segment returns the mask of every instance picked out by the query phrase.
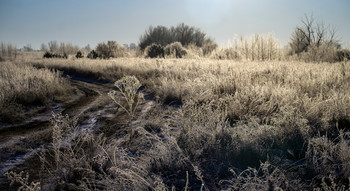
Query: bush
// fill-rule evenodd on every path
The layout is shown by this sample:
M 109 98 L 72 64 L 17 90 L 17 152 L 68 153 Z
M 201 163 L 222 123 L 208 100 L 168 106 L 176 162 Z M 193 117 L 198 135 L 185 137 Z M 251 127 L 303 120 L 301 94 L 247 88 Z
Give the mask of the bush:
M 346 49 L 340 49 L 342 50 L 337 50 L 336 53 L 335 61 L 341 62 L 342 61 L 350 60 L 350 50 Z
M 63 42 L 59 43 L 56 41 L 51 41 L 47 44 L 49 45 L 42 44 L 41 46 L 41 50 L 44 51 L 48 51 L 53 52 L 60 55 L 74 55 L 78 50 L 79 52 L 79 47 L 77 45 L 73 45 L 70 43 L 65 43 Z
M 163 46 L 162 46 L 158 44 L 152 44 L 148 46 L 147 46 L 145 50 L 145 52 L 146 56 L 151 58 L 155 58 L 159 57 L 160 58 L 164 58 L 164 50 Z
M 11 60 L 12 60 L 16 59 L 18 52 L 17 54 L 17 50 L 16 46 L 13 45 L 8 43 L 8 44 L 1 42 L 0 45 L 0 61 Z
M 202 47 L 205 49 L 204 53 L 209 52 L 217 47 L 216 43 L 211 39 L 207 37 L 205 33 L 201 32 L 200 29 L 186 25 L 182 23 L 175 27 L 167 28 L 163 26 L 159 26 L 155 27 L 150 26 L 148 30 L 146 30 L 145 34 L 140 37 L 140 41 L 139 46 L 144 51 L 146 47 L 152 44 L 158 44 L 162 46 L 165 46 L 174 42 L 179 42 L 182 46 L 186 47 L 192 44 L 198 47 Z
M 127 103 L 127 107 L 124 107 L 118 99 L 119 99 L 120 95 L 117 95 L 117 92 L 113 90 L 108 93 L 108 96 L 119 106 L 131 116 L 133 116 L 139 103 L 140 99 L 144 98 L 143 97 L 143 94 L 139 92 L 138 91 L 141 86 L 141 84 L 138 79 L 134 76 L 126 76 L 119 80 L 114 83 L 114 84 L 118 89 L 123 96 Z
M 63 54 L 63 55 L 50 52 L 46 51 L 44 55 L 43 54 L 43 58 L 63 58 L 67 59 L 68 57 L 66 53 Z
M 228 46 L 227 48 L 223 48 L 217 49 L 211 52 L 211 57 L 218 59 L 230 59 L 241 60 L 241 59 L 254 61 L 255 60 L 260 61 L 282 59 L 282 52 L 279 46 L 278 40 L 271 34 L 263 35 L 265 34 L 254 34 L 254 35 L 242 37 L 235 37 L 232 45 Z
M 187 53 L 186 57 L 191 58 L 198 58 L 203 56 L 203 50 L 202 48 L 195 45 L 195 44 L 191 44 L 187 46 L 186 49 Z
M 181 58 L 187 54 L 187 52 L 185 48 L 184 49 L 180 42 L 174 42 L 170 44 L 165 47 L 164 51 L 165 55 L 170 56 L 170 57 Z
M 76 58 L 79 58 L 77 59 L 82 58 L 84 57 L 81 51 L 78 51 L 76 54 Z
M 92 50 L 88 53 L 87 58 L 93 59 L 96 59 L 98 56 L 97 52 L 95 50 Z
M 121 57 L 123 57 L 127 55 L 127 53 L 124 47 L 120 46 L 116 41 L 109 41 L 106 43 L 99 43 L 96 48 L 96 52 L 98 55 L 98 57 L 105 59 Z
M 44 55 L 43 54 L 43 58 L 53 58 L 53 53 L 46 51 Z
M 213 43 L 214 42 L 210 39 L 208 39 L 203 43 L 202 48 L 203 55 L 210 55 L 212 52 L 213 51 L 217 48 L 217 44 Z
M 226 60 L 231 60 L 229 59 L 236 60 L 241 60 L 241 57 L 238 51 L 231 47 L 227 47 L 229 48 L 224 48 L 216 49 L 216 50 L 212 52 L 210 57 L 215 59 Z
M 306 62 L 333 62 L 337 59 L 335 59 L 336 55 L 336 47 L 331 44 L 322 44 L 318 46 L 316 44 L 312 43 L 308 46 L 308 50 L 303 52 L 299 54 L 301 59 Z

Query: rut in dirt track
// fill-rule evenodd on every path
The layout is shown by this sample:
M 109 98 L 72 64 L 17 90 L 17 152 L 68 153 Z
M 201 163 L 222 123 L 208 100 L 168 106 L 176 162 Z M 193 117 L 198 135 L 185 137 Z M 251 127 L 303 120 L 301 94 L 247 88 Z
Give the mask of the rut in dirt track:
M 115 105 L 107 95 L 108 92 L 113 88 L 113 84 L 102 84 L 84 81 L 75 79 L 71 79 L 71 84 L 76 87 L 75 96 L 71 101 L 63 104 L 55 104 L 51 109 L 51 110 L 33 117 L 25 121 L 21 124 L 15 125 L 4 125 L 0 126 L 0 149 L 1 153 L 0 158 L 0 184 L 5 183 L 6 179 L 2 176 L 5 172 L 21 165 L 24 165 L 27 160 L 35 156 L 37 152 L 50 146 L 51 125 L 50 120 L 52 113 L 61 113 L 64 115 L 74 116 L 74 118 L 78 119 L 78 125 L 80 133 L 86 133 L 87 131 L 91 133 L 95 132 L 99 127 L 103 125 L 103 121 L 99 118 L 114 118 L 116 111 Z

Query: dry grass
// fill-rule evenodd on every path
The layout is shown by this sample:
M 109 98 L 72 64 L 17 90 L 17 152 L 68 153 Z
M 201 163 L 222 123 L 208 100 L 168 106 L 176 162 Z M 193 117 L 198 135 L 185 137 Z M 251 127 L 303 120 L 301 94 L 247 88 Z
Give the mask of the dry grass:
M 115 81 L 126 75 L 133 75 L 139 78 L 148 91 L 152 93 L 164 103 L 183 103 L 190 99 L 203 100 L 224 99 L 228 105 L 228 115 L 230 120 L 248 119 L 255 116 L 266 122 L 270 122 L 274 115 L 278 114 L 286 108 L 292 108 L 313 126 L 320 130 L 325 130 L 331 126 L 337 121 L 349 121 L 348 115 L 350 102 L 349 93 L 350 65 L 346 63 L 325 63 L 315 64 L 299 62 L 280 62 L 276 61 L 264 62 L 244 62 L 222 61 L 206 59 L 188 59 L 184 60 L 168 59 L 158 59 L 123 58 L 104 61 L 100 60 L 63 60 L 39 61 L 34 64 L 38 66 L 58 69 L 66 72 L 66 73 L 99 80 Z
M 284 59 L 286 53 L 280 47 L 278 40 L 271 34 L 264 35 L 260 34 L 254 34 L 254 35 L 242 37 L 235 36 L 232 43 L 231 41 L 227 48 L 218 48 L 212 52 L 210 57 L 218 59 L 224 59 L 245 60 L 257 61 Z
M 51 100 L 62 100 L 71 91 L 71 87 L 67 80 L 61 77 L 61 73 L 57 71 L 51 71 L 48 69 L 37 69 L 31 66 L 18 63 L 19 62 L 0 62 L 1 71 L 0 72 L 0 106 L 2 121 L 7 122 L 11 122 L 17 118 L 20 114 L 24 112 L 24 109 L 29 109 L 34 106 L 45 106 Z
M 96 153 L 89 157 L 83 157 L 85 161 L 93 161 L 83 168 L 89 169 L 96 157 L 102 157 L 99 165 L 106 168 L 89 171 L 89 179 L 79 179 L 79 184 L 91 190 L 100 189 L 98 185 L 121 185 L 120 189 L 136 188 L 140 189 L 169 190 L 173 188 L 195 189 L 258 190 L 262 189 L 293 190 L 309 190 L 317 187 L 325 190 L 335 188 L 348 189 L 350 160 L 347 155 L 350 147 L 348 134 L 350 125 L 350 63 L 314 63 L 273 61 L 265 62 L 239 62 L 223 60 L 199 59 L 162 59 L 121 58 L 108 60 L 61 60 L 57 59 L 29 61 L 25 64 L 62 70 L 69 75 L 113 82 L 125 76 L 132 75 L 136 76 L 144 87 L 148 94 L 152 94 L 158 103 L 154 110 L 134 126 L 132 121 L 122 134 L 116 130 L 115 139 L 100 148 L 105 149 L 103 153 Z M 70 177 L 66 182 L 75 185 L 76 178 Z M 68 156 L 78 160 L 82 151 L 78 156 Z M 141 111 L 135 111 L 135 117 L 139 115 Z M 95 181 L 96 187 L 89 183 Z

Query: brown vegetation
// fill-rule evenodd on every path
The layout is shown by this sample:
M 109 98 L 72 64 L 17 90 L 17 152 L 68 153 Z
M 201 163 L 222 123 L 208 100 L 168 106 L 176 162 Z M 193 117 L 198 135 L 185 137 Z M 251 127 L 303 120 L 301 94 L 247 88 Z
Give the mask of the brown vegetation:
M 95 91 L 96 95 L 107 94 L 117 109 L 113 110 L 115 119 L 94 117 L 95 121 L 103 122 L 100 127 L 89 131 L 81 131 L 81 119 L 54 113 L 51 122 L 50 146 L 38 153 L 41 163 L 41 169 L 36 169 L 33 180 L 26 172 L 7 172 L 6 176 L 21 189 L 66 190 L 297 190 L 350 190 L 350 74 L 349 51 L 340 49 L 335 40 L 333 31 L 322 25 L 314 25 L 313 17 L 306 17 L 302 27 L 297 27 L 292 35 L 290 46 L 282 49 L 274 36 L 256 34 L 249 37 L 235 38 L 232 46 L 220 49 L 198 29 L 181 24 L 175 28 L 151 27 L 140 39 L 140 47 L 136 50 L 126 50 L 114 41 L 101 43 L 84 58 L 77 54 L 76 58 L 60 59 L 24 59 L 17 61 L 0 62 L 0 115 L 3 122 L 13 122 L 27 118 L 18 114 L 33 107 L 42 107 L 53 101 L 65 101 L 72 89 L 65 76 L 85 81 L 80 87 L 90 83 L 97 90 L 103 86 L 103 91 Z M 0 59 L 9 60 L 18 53 L 10 47 L 8 52 L 2 47 Z M 65 52 L 64 45 L 58 46 L 57 42 L 52 41 L 42 49 Z M 94 102 L 93 107 L 87 107 L 92 117 L 100 108 L 101 102 Z M 111 88 L 111 92 L 106 91 L 106 87 Z
M 37 69 L 32 66 L 16 62 L 0 62 L 1 71 L 0 72 L 0 110 L 1 122 L 13 122 L 23 120 L 24 116 L 23 115 L 24 110 L 33 109 L 33 106 L 44 106 L 52 100 L 61 100 L 71 92 L 71 88 L 67 80 L 61 77 L 61 72 L 57 71 L 51 71 L 48 69 Z
M 118 189 L 171 189 L 172 187 L 190 189 L 204 189 L 249 190 L 272 189 L 302 190 L 314 188 L 324 189 L 348 187 L 349 168 L 349 157 L 345 154 L 349 151 L 350 91 L 350 63 L 322 63 L 288 62 L 282 61 L 254 62 L 202 59 L 162 59 L 121 58 L 107 60 L 59 60 L 28 62 L 26 64 L 64 71 L 68 74 L 93 79 L 113 82 L 125 76 L 132 75 L 139 79 L 146 91 L 146 95 L 152 95 L 157 103 L 148 113 L 142 114 L 142 106 L 147 100 L 140 103 L 140 110 L 135 110 L 134 117 L 122 127 L 111 124 L 109 131 L 109 140 L 103 144 L 91 135 L 91 139 L 81 138 L 78 150 L 63 149 L 55 152 L 54 156 L 64 157 L 57 160 L 54 166 L 61 165 L 56 171 L 51 171 L 53 177 L 66 177 L 58 182 L 55 178 L 45 184 L 53 183 L 60 188 L 106 189 L 119 185 Z M 82 158 L 88 163 L 77 162 Z M 71 169 L 66 172 L 61 169 Z M 82 146 L 86 144 L 95 146 Z

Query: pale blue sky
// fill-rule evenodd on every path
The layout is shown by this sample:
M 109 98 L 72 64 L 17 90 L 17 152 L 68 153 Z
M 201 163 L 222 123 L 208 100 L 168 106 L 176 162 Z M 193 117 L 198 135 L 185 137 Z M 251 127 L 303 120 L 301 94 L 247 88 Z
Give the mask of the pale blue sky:
M 99 42 L 110 40 L 115 40 L 121 44 L 134 42 L 138 43 L 139 38 L 150 25 L 174 26 L 183 22 L 188 25 L 198 27 L 220 45 L 224 45 L 236 35 L 248 35 L 256 33 L 273 33 L 283 45 L 288 43 L 290 35 L 295 27 L 300 24 L 300 20 L 304 15 L 313 13 L 315 18 L 337 27 L 339 36 L 347 47 L 350 42 L 350 0 L 214 0 L 113 0 L 13 0 L 0 0 L 0 41 L 14 43 L 19 49 L 27 44 L 31 44 L 33 48 L 39 49 L 41 43 L 46 43 L 53 39 L 59 42 L 69 42 L 75 45 L 83 46 L 90 44 L 92 48 Z

